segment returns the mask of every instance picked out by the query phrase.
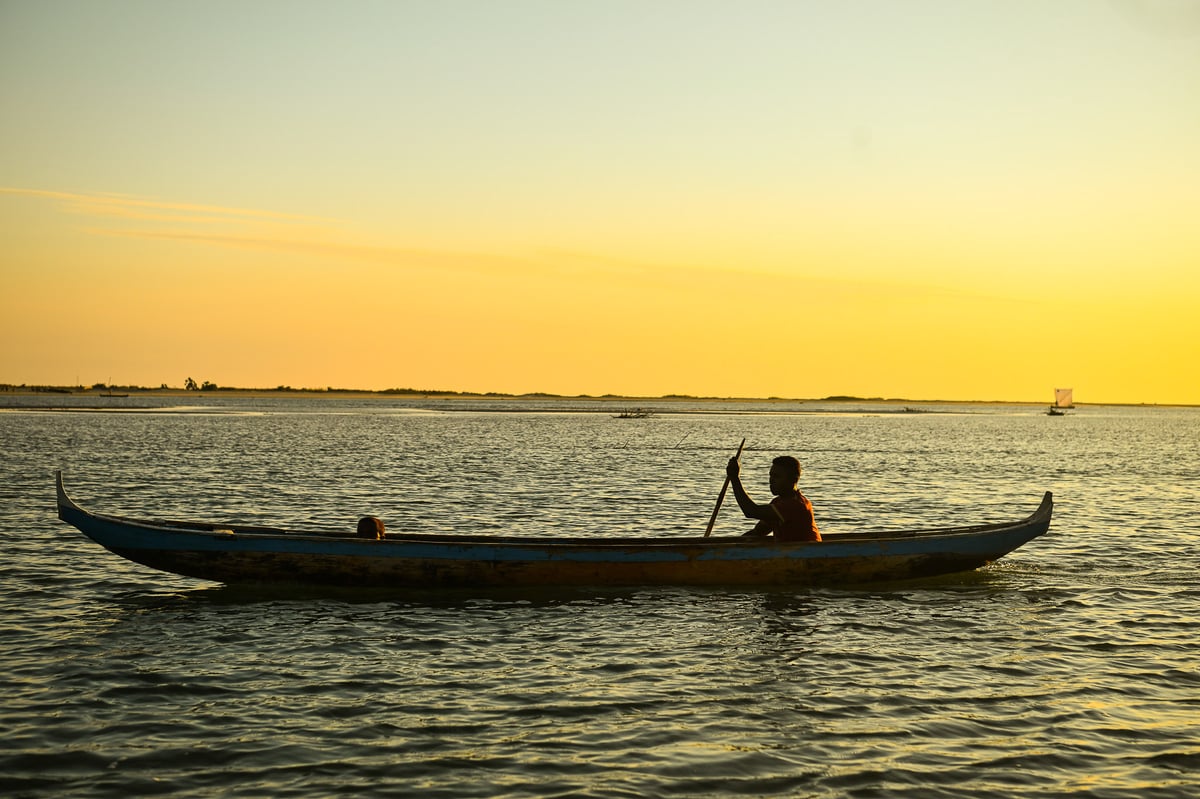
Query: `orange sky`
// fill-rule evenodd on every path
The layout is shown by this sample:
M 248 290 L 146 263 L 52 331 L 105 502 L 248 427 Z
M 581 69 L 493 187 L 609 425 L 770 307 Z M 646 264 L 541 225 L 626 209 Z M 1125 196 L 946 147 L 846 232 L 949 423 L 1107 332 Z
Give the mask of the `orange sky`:
M 1200 403 L 1200 268 L 1200 11 L 1184 2 L 906 4 L 636 3 L 378 4 L 2 4 L 0 12 L 0 383 L 181 385 L 186 377 L 243 387 L 417 388 L 522 393 L 818 397 L 841 394 L 929 399 L 1049 401 L 1055 386 L 1073 386 L 1079 402 Z

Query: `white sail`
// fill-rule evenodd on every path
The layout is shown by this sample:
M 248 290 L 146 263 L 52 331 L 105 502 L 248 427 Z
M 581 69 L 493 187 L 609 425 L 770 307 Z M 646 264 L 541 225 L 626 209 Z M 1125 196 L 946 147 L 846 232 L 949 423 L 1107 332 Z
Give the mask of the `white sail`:
M 1055 401 L 1054 406 L 1058 408 L 1073 408 L 1073 389 L 1069 388 L 1055 388 Z

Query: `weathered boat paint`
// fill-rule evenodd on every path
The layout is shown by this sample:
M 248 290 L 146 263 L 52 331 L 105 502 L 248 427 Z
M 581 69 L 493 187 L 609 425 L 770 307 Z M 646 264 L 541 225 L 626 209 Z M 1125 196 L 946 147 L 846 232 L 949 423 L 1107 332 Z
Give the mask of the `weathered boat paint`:
M 338 586 L 410 588 L 581 585 L 673 585 L 808 586 L 901 580 L 973 570 L 996 560 L 1047 531 L 1052 517 L 1052 494 L 1046 492 L 1037 511 L 1017 522 L 942 529 L 826 535 L 826 541 L 791 543 L 741 537 L 683 538 L 575 538 L 389 534 L 382 540 L 362 539 L 347 531 L 287 531 L 274 528 L 135 519 L 92 513 L 81 508 L 67 494 L 59 471 L 56 484 L 59 517 L 107 549 L 131 561 L 160 570 L 221 583 L 295 583 Z

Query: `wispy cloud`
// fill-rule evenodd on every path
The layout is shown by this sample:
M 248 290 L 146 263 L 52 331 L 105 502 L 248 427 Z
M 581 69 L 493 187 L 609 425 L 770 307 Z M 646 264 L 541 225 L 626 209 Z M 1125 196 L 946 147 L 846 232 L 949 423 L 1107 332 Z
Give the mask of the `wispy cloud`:
M 270 210 L 182 202 L 103 192 L 77 192 L 0 186 L 0 195 L 10 195 L 52 202 L 65 214 L 83 219 L 80 230 L 93 236 L 199 243 L 228 248 L 268 250 L 378 261 L 389 259 L 384 248 L 338 243 L 347 238 L 342 221 L 332 219 Z
M 67 212 L 85 216 L 191 223 L 202 223 L 247 221 L 287 223 L 331 223 L 329 219 L 266 210 L 184 203 L 118 194 L 93 192 L 75 192 L 7 187 L 0 187 L 0 193 L 44 199 L 56 202 Z
M 375 241 L 340 220 L 266 210 L 229 207 L 169 201 L 117 194 L 0 187 L 0 193 L 54 202 L 63 212 L 89 220 L 81 229 L 89 235 L 134 239 L 184 242 L 236 249 L 266 251 L 410 269 L 429 269 L 478 274 L 499 273 L 550 276 L 583 270 L 609 273 L 618 268 L 614 263 L 577 254 L 523 256 L 444 249 L 412 247 Z
M 151 239 L 198 243 L 231 248 L 287 253 L 410 268 L 433 268 L 483 273 L 502 268 L 528 270 L 533 266 L 526 260 L 499 255 L 418 249 L 302 236 L 242 235 L 212 231 L 204 232 L 191 232 L 176 230 L 97 229 L 90 232 L 99 235 L 132 238 Z
M 973 294 L 962 289 L 893 280 L 866 282 L 852 278 L 795 274 L 737 265 L 646 262 L 580 250 L 546 249 L 524 253 L 501 253 L 406 245 L 366 235 L 340 220 L 274 211 L 168 201 L 118 194 L 0 187 L 0 193 L 54 202 L 63 212 L 89 220 L 81 229 L 88 234 L 102 237 L 181 242 L 222 248 L 278 253 L 337 262 L 344 266 L 353 263 L 407 272 L 426 271 L 472 275 L 499 275 L 541 280 L 614 281 L 646 291 L 672 291 L 697 282 L 734 289 L 748 282 L 802 282 L 805 293 L 861 299 L 878 296 L 894 302 L 906 299 L 955 301 Z

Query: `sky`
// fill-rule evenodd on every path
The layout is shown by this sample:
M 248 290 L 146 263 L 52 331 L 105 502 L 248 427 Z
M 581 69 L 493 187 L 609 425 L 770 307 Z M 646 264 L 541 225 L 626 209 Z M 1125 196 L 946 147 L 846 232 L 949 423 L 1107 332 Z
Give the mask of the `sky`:
M 846 2 L 661 0 L 409 0 L 405 2 L 0 0 L 0 384 L 181 386 L 188 377 L 225 386 L 443 390 L 474 392 L 816 398 L 831 396 L 1051 402 L 1054 387 L 1073 387 L 1078 403 L 1200 403 L 1200 0 L 850 0 Z

